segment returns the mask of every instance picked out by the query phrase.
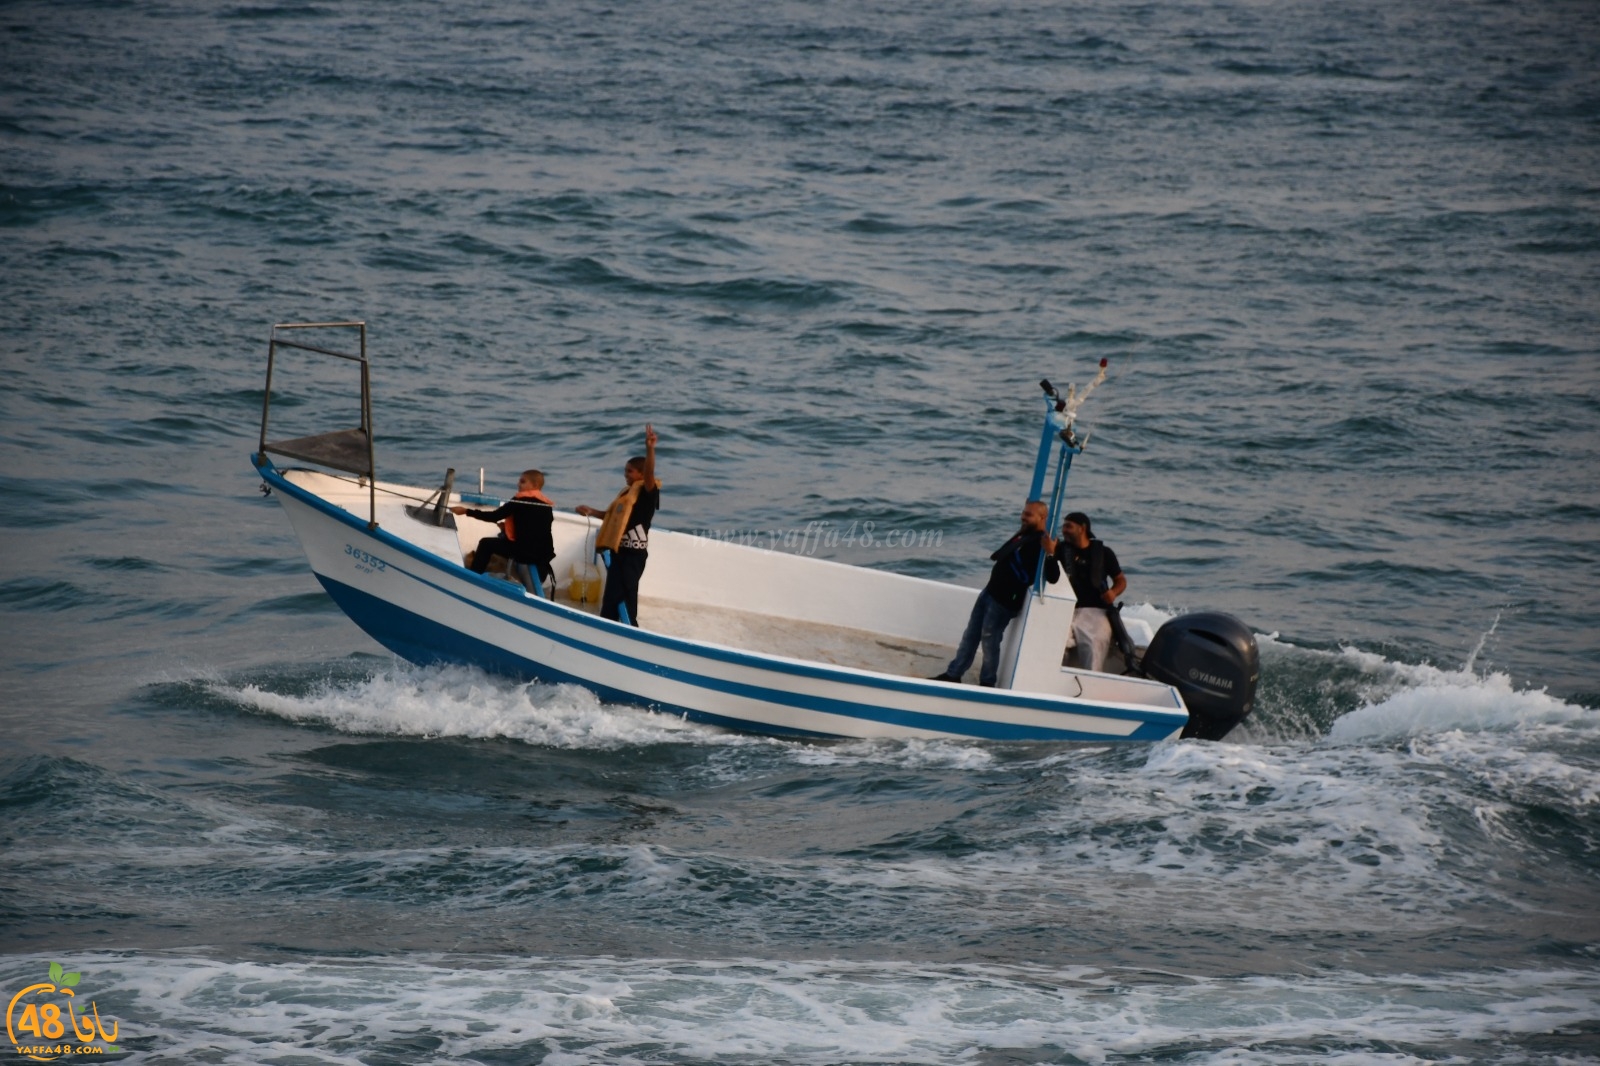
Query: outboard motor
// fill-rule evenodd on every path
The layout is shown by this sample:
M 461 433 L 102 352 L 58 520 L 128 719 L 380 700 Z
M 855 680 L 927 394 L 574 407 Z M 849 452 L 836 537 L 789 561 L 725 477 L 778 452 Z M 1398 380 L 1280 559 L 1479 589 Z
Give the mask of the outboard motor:
M 1251 630 L 1235 617 L 1221 612 L 1205 612 L 1178 617 L 1161 626 L 1147 648 L 1140 665 L 1145 676 L 1171 685 L 1179 691 L 1190 714 L 1181 737 L 1220 740 L 1251 712 L 1259 673 L 1259 651 Z

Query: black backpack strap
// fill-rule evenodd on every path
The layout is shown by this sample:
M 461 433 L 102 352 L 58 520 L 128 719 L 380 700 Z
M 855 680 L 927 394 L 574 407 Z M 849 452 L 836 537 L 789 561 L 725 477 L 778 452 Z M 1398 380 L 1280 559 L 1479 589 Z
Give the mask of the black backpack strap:
M 1104 592 L 1106 588 L 1105 559 L 1105 547 L 1102 541 L 1091 538 L 1088 555 L 1088 578 L 1091 586 L 1095 591 L 1097 595 Z

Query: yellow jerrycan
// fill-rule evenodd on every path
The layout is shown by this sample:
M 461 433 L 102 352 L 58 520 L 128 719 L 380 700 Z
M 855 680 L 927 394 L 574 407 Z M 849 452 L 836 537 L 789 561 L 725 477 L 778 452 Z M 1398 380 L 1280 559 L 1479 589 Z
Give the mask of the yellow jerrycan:
M 602 579 L 598 569 L 591 563 L 584 563 L 580 571 L 578 564 L 570 565 L 568 575 L 568 597 L 572 602 L 584 604 L 598 604 L 601 598 L 602 588 Z

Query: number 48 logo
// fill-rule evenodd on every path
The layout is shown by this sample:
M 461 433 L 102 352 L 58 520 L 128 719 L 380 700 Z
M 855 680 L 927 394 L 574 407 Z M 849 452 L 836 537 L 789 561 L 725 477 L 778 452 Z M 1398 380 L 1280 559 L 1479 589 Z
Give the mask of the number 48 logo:
M 49 969 L 49 981 L 27 986 L 11 998 L 6 1015 L 7 1034 L 19 1055 L 39 1061 L 49 1061 L 62 1055 L 86 1050 L 121 1051 L 115 1044 L 119 1024 L 113 1021 L 108 1033 L 98 1013 L 97 1005 L 91 1001 L 91 1011 L 81 1016 L 76 1012 L 74 988 L 83 976 L 77 972 L 66 972 L 59 963 L 51 962 Z M 66 1037 L 69 1024 L 73 1035 L 85 1046 L 97 1040 L 105 1044 L 103 1048 L 73 1048 L 68 1045 L 53 1046 L 49 1043 Z

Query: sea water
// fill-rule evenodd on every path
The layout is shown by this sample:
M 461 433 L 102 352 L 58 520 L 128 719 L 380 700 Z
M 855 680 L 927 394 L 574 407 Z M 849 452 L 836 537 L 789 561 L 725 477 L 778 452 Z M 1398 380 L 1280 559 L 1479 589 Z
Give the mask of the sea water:
M 0 6 L 0 483 L 3 862 L 0 875 L 0 991 L 76 980 L 122 1051 L 150 1063 L 1570 1063 L 1600 1058 L 1600 35 L 1591 3 L 1015 2 L 591 3 L 105 2 Z M 1127 569 L 1129 612 L 1153 624 L 1191 609 L 1229 610 L 1260 635 L 1259 709 L 1227 742 L 1109 746 L 781 741 L 724 733 L 558 688 L 395 662 L 332 607 L 252 469 L 270 324 L 347 318 L 370 323 L 379 472 L 432 488 L 448 468 L 503 494 L 533 465 L 560 506 L 605 504 L 650 422 L 660 434 L 661 525 L 974 586 L 1017 519 L 1037 440 L 1041 378 L 1084 386 L 1107 358 L 1068 491 Z M 305 364 L 273 416 L 309 431 L 356 424 L 354 378 Z

